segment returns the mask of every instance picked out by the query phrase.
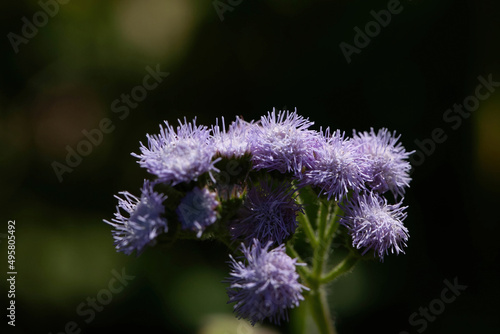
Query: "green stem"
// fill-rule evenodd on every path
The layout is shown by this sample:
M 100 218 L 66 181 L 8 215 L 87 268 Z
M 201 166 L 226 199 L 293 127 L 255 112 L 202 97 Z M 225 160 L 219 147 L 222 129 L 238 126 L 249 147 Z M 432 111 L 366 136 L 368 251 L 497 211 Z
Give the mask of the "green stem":
M 318 244 L 318 240 L 315 234 L 308 216 L 304 213 L 305 214 L 299 214 L 298 217 L 299 222 L 303 228 L 306 235 L 310 242 L 312 247 L 316 248 Z
M 340 209 L 336 202 L 330 201 L 320 201 L 315 223 L 316 231 L 314 231 L 310 218 L 307 214 L 300 215 L 299 221 L 305 232 L 306 237 L 309 239 L 313 252 L 312 268 L 310 270 L 305 268 L 298 268 L 299 272 L 310 289 L 307 299 L 307 303 L 310 307 L 311 312 L 320 334 L 336 334 L 336 333 L 327 302 L 326 295 L 323 285 L 351 269 L 358 259 L 350 254 L 338 265 L 331 271 L 325 275 L 323 273 L 328 258 L 328 254 L 331 244 L 339 226 L 338 215 Z M 287 247 L 288 253 L 297 258 L 300 259 L 297 253 L 292 246 Z
M 318 236 L 319 241 L 320 241 L 324 240 L 328 219 L 330 215 L 331 207 L 330 202 L 328 202 L 320 201 L 319 213 L 317 217 Z
M 321 278 L 319 282 L 321 284 L 325 284 L 332 281 L 339 276 L 347 272 L 352 269 L 359 259 L 358 258 L 355 254 L 351 253 L 349 253 L 346 257 L 329 272 L 322 277 Z
M 331 211 L 331 203 L 327 202 L 321 202 L 317 218 L 318 236 L 319 237 L 317 247 L 314 248 L 314 254 L 312 266 L 312 271 L 309 282 L 311 290 L 309 296 L 309 300 L 313 318 L 321 334 L 336 334 L 330 315 L 325 293 L 321 286 L 321 279 L 328 249 L 327 241 L 328 237 L 326 233 L 328 228 L 328 222 L 330 221 Z
M 296 267 L 300 275 L 304 281 L 307 281 L 309 276 L 310 276 L 311 272 L 308 267 L 308 266 L 301 265 Z M 292 245 L 288 244 L 286 244 L 286 248 L 289 255 L 292 257 L 297 259 L 298 263 L 305 263 L 301 258 L 297 251 L 296 251 Z
M 326 233 L 327 243 L 327 244 L 328 249 L 334 236 L 339 226 L 338 218 L 338 214 L 340 210 L 340 207 L 336 204 L 332 214 L 330 218 L 329 216 L 329 221 L 331 222 Z
M 327 241 L 328 237 L 326 232 L 331 214 L 331 203 L 327 202 L 325 203 L 321 203 L 318 215 L 318 219 L 317 223 L 319 240 L 317 245 L 314 249 L 313 272 L 312 271 L 313 280 L 319 281 L 323 271 L 323 267 L 326 260 L 326 256 L 325 256 L 329 246 Z
M 311 308 L 312 316 L 321 334 L 336 334 L 336 331 L 331 320 L 328 306 L 324 290 L 320 288 L 319 289 L 311 290 L 308 300 Z

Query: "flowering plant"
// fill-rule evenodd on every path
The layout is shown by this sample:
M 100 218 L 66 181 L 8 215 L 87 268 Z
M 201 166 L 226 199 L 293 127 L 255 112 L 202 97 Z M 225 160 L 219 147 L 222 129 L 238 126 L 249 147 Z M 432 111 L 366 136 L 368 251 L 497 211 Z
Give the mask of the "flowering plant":
M 185 239 L 215 239 L 227 245 L 230 252 L 230 273 L 224 282 L 229 284 L 227 292 L 237 317 L 249 320 L 252 325 L 267 319 L 277 324 L 288 319 L 288 309 L 296 307 L 304 300 L 310 305 L 311 314 L 321 333 L 336 333 L 326 301 L 324 285 L 352 269 L 358 260 L 377 259 L 381 261 L 390 253 L 403 253 L 409 236 L 408 230 L 403 224 L 406 214 L 401 199 L 410 182 L 408 157 L 413 152 L 407 152 L 398 141 L 400 137 L 386 129 L 355 132 L 350 138 L 340 131 L 311 130 L 313 123 L 294 112 L 272 111 L 255 123 L 236 118 L 226 130 L 224 119 L 210 128 L 185 120 L 175 128 L 166 122 L 157 135 L 147 135 L 147 146 L 141 143 L 140 154 L 132 154 L 155 179 L 144 181 L 140 197 L 122 191 L 114 218 L 106 222 L 112 226 L 116 249 L 126 254 L 138 253 L 159 241 Z M 342 258 L 331 262 L 333 240 L 347 250 Z M 387 192 L 391 192 L 396 204 L 389 204 Z M 311 261 L 303 261 L 305 253 Z

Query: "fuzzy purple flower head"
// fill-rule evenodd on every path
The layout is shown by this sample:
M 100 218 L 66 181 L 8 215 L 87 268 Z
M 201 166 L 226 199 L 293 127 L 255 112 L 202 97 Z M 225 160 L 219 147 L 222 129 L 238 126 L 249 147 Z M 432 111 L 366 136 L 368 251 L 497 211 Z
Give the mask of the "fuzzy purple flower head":
M 243 254 L 246 259 L 246 264 L 241 261 L 236 261 L 230 254 L 231 277 L 225 281 L 231 284 L 227 291 L 229 298 L 229 303 L 235 303 L 234 310 L 239 319 L 244 318 L 249 320 L 252 325 L 267 318 L 277 325 L 282 320 L 288 320 L 288 309 L 298 306 L 303 297 L 302 290 L 309 290 L 298 282 L 299 276 L 296 270 L 296 266 L 301 265 L 287 255 L 284 244 L 269 251 L 272 241 L 263 246 L 258 240 L 254 239 L 252 245 L 248 247 L 241 245 Z
M 396 196 L 403 196 L 405 191 L 405 187 L 408 187 L 411 179 L 409 173 L 411 166 L 407 160 L 413 152 L 406 152 L 402 144 L 398 142 L 400 136 L 396 136 L 395 132 L 391 134 L 387 129 L 383 128 L 376 133 L 373 128 L 368 132 L 354 132 L 353 142 L 358 148 L 361 155 L 365 158 L 367 163 L 364 166 L 364 172 L 368 178 L 367 185 L 373 190 L 382 193 L 390 190 Z
M 283 111 L 279 111 L 277 115 L 273 109 L 273 112 L 261 117 L 260 126 L 256 126 L 252 128 L 249 138 L 254 167 L 257 170 L 263 169 L 270 170 L 276 170 L 282 173 L 290 172 L 300 179 L 303 168 L 309 168 L 314 158 L 314 152 L 321 143 L 320 138 L 317 132 L 309 129 L 314 123 L 300 116 L 295 112 L 291 113 Z
M 166 219 L 162 217 L 165 209 L 162 203 L 166 199 L 166 195 L 161 195 L 153 191 L 153 187 L 149 181 L 145 181 L 142 189 L 142 193 L 140 199 L 136 197 L 128 192 L 119 192 L 124 198 L 116 197 L 119 201 L 115 215 L 111 222 L 104 220 L 107 223 L 115 228 L 112 232 L 115 244 L 117 250 L 129 255 L 135 250 L 138 256 L 141 253 L 146 245 L 153 245 L 157 236 L 162 233 L 167 232 L 167 223 Z M 125 211 L 126 215 L 122 214 L 122 210 Z
M 350 140 L 344 138 L 344 134 L 337 130 L 330 136 L 329 129 L 327 129 L 323 137 L 325 142 L 321 149 L 317 151 L 316 158 L 312 164 L 311 168 L 305 172 L 303 183 L 315 186 L 320 187 L 322 193 L 327 195 L 328 199 L 333 197 L 335 201 L 340 201 L 351 190 L 358 192 L 364 189 L 364 182 L 367 176 L 363 174 L 363 168 L 365 164 L 356 148 Z
M 199 176 L 207 172 L 212 177 L 211 171 L 219 171 L 213 166 L 218 160 L 212 160 L 215 153 L 215 148 L 210 143 L 210 130 L 205 126 L 196 126 L 196 120 L 189 124 L 185 119 L 184 124 L 179 121 L 179 125 L 176 130 L 165 121 L 165 127 L 160 126 L 160 134 L 156 135 L 147 135 L 148 141 L 148 148 L 141 143 L 141 154 L 131 154 L 139 159 L 140 166 L 147 169 L 150 173 L 158 177 L 159 181 L 175 185 L 182 182 L 189 182 L 198 179 Z
M 378 259 L 382 262 L 390 254 L 404 253 L 410 235 L 403 222 L 407 216 L 402 197 L 410 181 L 409 154 L 399 142 L 400 137 L 384 128 L 378 131 L 358 132 L 354 130 L 351 139 L 341 131 L 325 126 L 315 130 L 314 123 L 294 112 L 273 110 L 258 120 L 247 122 L 238 116 L 226 125 L 224 117 L 217 119 L 214 126 L 198 126 L 195 119 L 189 122 L 185 119 L 174 126 L 165 121 L 158 134 L 147 134 L 147 143 L 140 143 L 140 153 L 132 153 L 138 163 L 152 175 L 152 181 L 145 180 L 139 197 L 120 191 L 115 216 L 105 223 L 111 225 L 115 248 L 120 252 L 140 255 L 147 246 L 195 239 L 208 240 L 226 245 L 233 255 L 229 255 L 229 271 L 225 279 L 228 298 L 238 319 L 246 319 L 253 325 L 260 322 L 272 322 L 277 325 L 288 320 L 289 312 L 307 298 L 314 309 L 313 318 L 317 328 L 307 327 L 316 332 L 334 332 L 324 288 L 340 276 L 351 271 L 358 261 Z M 341 250 L 333 252 L 333 242 L 340 241 Z M 396 204 L 388 203 L 388 197 L 393 198 Z M 330 263 L 338 264 L 326 271 Z M 306 312 L 297 312 L 304 318 Z
M 344 214 L 340 221 L 341 224 L 347 227 L 352 238 L 353 246 L 358 249 L 365 248 L 363 255 L 372 248 L 377 256 L 383 261 L 385 255 L 392 253 L 404 253 L 403 246 L 405 246 L 409 236 L 408 229 L 402 224 L 407 214 L 403 211 L 408 207 L 401 207 L 402 201 L 394 205 L 389 205 L 386 199 L 377 193 L 371 192 L 368 194 L 355 195 L 348 204 L 343 208 Z
M 209 191 L 208 189 L 195 187 L 192 191 L 188 192 L 179 205 L 176 211 L 183 229 L 188 229 L 197 232 L 197 237 L 200 238 L 205 228 L 209 226 L 215 222 L 217 218 L 217 214 L 216 209 L 219 203 L 216 199 L 216 194 Z
M 212 140 L 218 154 L 223 157 L 230 158 L 238 158 L 246 154 L 250 153 L 250 144 L 248 141 L 247 135 L 249 131 L 254 125 L 253 123 L 249 123 L 238 117 L 229 126 L 228 130 L 226 132 L 224 116 L 222 119 L 222 126 L 219 126 L 218 120 L 216 121 L 216 125 L 212 127 Z
M 243 218 L 235 220 L 231 225 L 230 230 L 233 239 L 243 239 L 246 243 L 250 242 L 255 238 L 264 243 L 272 241 L 279 245 L 294 233 L 298 224 L 296 215 L 300 212 L 304 212 L 302 206 L 295 201 L 295 192 L 290 183 L 284 182 L 277 185 L 265 180 L 263 180 L 248 191 L 240 214 Z

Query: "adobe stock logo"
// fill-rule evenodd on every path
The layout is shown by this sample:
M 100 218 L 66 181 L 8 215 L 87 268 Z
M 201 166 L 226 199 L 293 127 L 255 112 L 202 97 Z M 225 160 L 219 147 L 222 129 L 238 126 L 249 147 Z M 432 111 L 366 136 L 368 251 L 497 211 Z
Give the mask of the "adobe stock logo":
M 33 14 L 31 21 L 27 17 L 23 16 L 21 20 L 23 24 L 20 31 L 21 35 L 12 32 L 8 32 L 7 36 L 15 53 L 19 53 L 19 46 L 22 44 L 26 44 L 38 34 L 40 28 L 42 28 L 48 24 L 49 18 L 53 18 L 59 13 L 60 5 L 66 4 L 71 0 L 47 0 L 45 1 L 41 0 L 37 3 L 42 8 Z
M 122 292 L 127 285 L 133 280 L 135 279 L 135 276 L 129 275 L 125 272 L 125 268 L 122 268 L 121 273 L 114 269 L 111 271 L 112 277 L 109 281 L 107 286 L 96 293 L 95 297 L 87 297 L 85 301 L 80 303 L 76 308 L 77 315 L 84 318 L 80 324 L 76 321 L 72 320 L 67 322 L 64 327 L 63 331 L 56 332 L 55 334 L 78 334 L 82 332 L 82 327 L 83 323 L 88 324 L 94 321 L 97 312 L 103 311 L 105 306 L 111 303 L 114 296 Z M 51 331 L 49 334 L 53 334 Z
M 82 162 L 84 157 L 88 156 L 93 152 L 94 148 L 100 145 L 103 141 L 105 134 L 110 134 L 115 130 L 116 126 L 110 118 L 106 117 L 100 120 L 98 127 L 90 130 L 84 129 L 81 132 L 85 139 L 80 140 L 74 148 L 68 145 L 65 147 L 67 154 L 64 162 L 52 161 L 51 166 L 59 182 L 63 182 L 63 178 L 64 174 L 73 172 Z M 146 65 L 145 71 L 148 73 L 143 77 L 142 83 L 135 86 L 131 89 L 129 94 L 123 93 L 116 99 L 112 101 L 110 108 L 113 113 L 118 114 L 119 120 L 124 120 L 129 116 L 131 109 L 137 108 L 140 102 L 144 101 L 147 97 L 149 92 L 157 88 L 170 73 L 161 71 L 158 63 L 155 68 Z
M 353 45 L 342 41 L 339 46 L 348 64 L 350 64 L 352 60 L 351 58 L 353 54 L 360 54 L 362 50 L 370 44 L 372 38 L 374 38 L 378 36 L 383 28 L 387 27 L 390 23 L 393 15 L 399 14 L 402 12 L 403 8 L 399 0 L 390 0 L 387 4 L 387 9 L 383 9 L 377 12 L 373 10 L 370 11 L 370 15 L 374 18 L 374 20 L 367 22 L 364 27 L 364 31 L 357 26 L 354 27 L 355 35 L 353 39 Z
M 429 322 L 434 322 L 440 314 L 441 315 L 445 310 L 447 305 L 454 302 L 468 286 L 459 284 L 457 276 L 455 277 L 452 284 L 447 278 L 443 281 L 446 287 L 441 292 L 439 298 L 436 298 L 430 301 L 427 307 L 419 307 L 418 311 L 411 314 L 408 319 L 410 326 L 417 327 L 416 332 L 421 333 L 427 329 Z M 402 331 L 398 334 L 411 334 L 407 331 Z
M 443 114 L 442 118 L 445 123 L 449 124 L 452 130 L 457 130 L 461 126 L 464 119 L 468 119 L 479 107 L 482 101 L 487 100 L 495 91 L 497 87 L 500 87 L 500 82 L 493 81 L 492 74 L 488 74 L 487 78 L 478 75 L 477 79 L 479 83 L 475 88 L 474 93 L 464 98 L 461 104 L 457 103 L 453 104 L 453 107 L 446 110 Z M 448 138 L 446 130 L 440 127 L 436 127 L 431 132 L 430 136 L 427 138 L 414 140 L 414 144 L 417 146 L 417 150 L 410 157 L 410 162 L 413 167 L 412 171 L 413 173 L 414 168 L 423 164 L 427 157 L 431 156 L 435 151 L 438 144 L 444 143 Z
M 231 12 L 235 9 L 236 6 L 240 5 L 243 1 L 244 0 L 226 0 L 226 2 L 219 0 L 213 0 L 212 3 L 216 12 L 219 17 L 220 21 L 224 21 L 224 13 L 228 11 Z

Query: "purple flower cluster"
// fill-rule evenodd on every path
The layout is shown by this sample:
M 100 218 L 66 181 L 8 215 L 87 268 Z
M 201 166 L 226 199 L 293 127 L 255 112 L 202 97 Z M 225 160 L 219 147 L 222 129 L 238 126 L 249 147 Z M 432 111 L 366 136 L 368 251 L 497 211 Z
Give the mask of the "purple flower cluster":
M 214 223 L 217 218 L 216 209 L 219 204 L 216 198 L 216 194 L 205 188 L 201 189 L 196 186 L 192 191 L 188 192 L 179 205 L 176 211 L 177 213 L 183 229 L 189 229 L 197 232 L 197 237 L 200 238 L 206 227 Z
M 238 116 L 235 121 L 229 125 L 229 128 L 226 132 L 224 116 L 222 119 L 222 129 L 216 120 L 216 125 L 212 127 L 213 138 L 212 139 L 212 145 L 220 156 L 228 158 L 234 157 L 238 158 L 250 153 L 250 144 L 247 139 L 247 134 L 253 126 L 253 124 L 246 122 Z
M 246 196 L 240 215 L 243 218 L 235 220 L 231 225 L 230 232 L 234 240 L 240 238 L 248 243 L 255 238 L 264 243 L 271 242 L 278 245 L 282 243 L 294 233 L 298 224 L 296 217 L 299 212 L 303 212 L 302 206 L 297 203 L 295 192 L 291 184 L 287 182 L 275 185 L 263 180 L 250 188 Z
M 142 190 L 141 198 L 138 198 L 128 192 L 120 192 L 125 198 L 116 197 L 119 201 L 115 215 L 111 222 L 104 220 L 116 229 L 112 231 L 115 242 L 116 249 L 123 252 L 129 256 L 135 250 L 139 255 L 146 245 L 154 244 L 156 238 L 160 233 L 167 232 L 167 220 L 161 216 L 166 211 L 162 203 L 167 197 L 153 191 L 153 187 L 149 181 L 145 181 Z M 122 215 L 122 211 L 126 212 L 126 216 Z
M 408 157 L 413 152 L 406 152 L 395 133 L 391 134 L 387 129 L 383 128 L 376 134 L 373 129 L 369 132 L 357 133 L 355 130 L 353 138 L 348 138 L 338 130 L 330 134 L 329 128 L 321 135 L 322 145 L 314 151 L 316 157 L 310 168 L 305 170 L 302 178 L 303 184 L 310 185 L 320 188 L 322 193 L 335 200 L 340 202 L 349 192 L 356 193 L 367 191 L 373 191 L 379 193 L 384 193 L 390 190 L 395 196 L 404 194 L 404 189 L 409 186 L 410 179 L 409 174 L 411 167 L 408 161 Z
M 242 243 L 241 248 L 246 262 L 236 261 L 230 254 L 231 277 L 226 280 L 231 284 L 228 289 L 229 301 L 235 303 L 234 310 L 238 317 L 248 319 L 253 325 L 267 318 L 278 325 L 281 320 L 288 320 L 288 309 L 298 306 L 300 301 L 304 299 L 301 291 L 309 289 L 298 282 L 299 276 L 296 271 L 296 266 L 301 265 L 286 254 L 284 244 L 270 250 L 271 242 L 263 245 L 257 239 L 253 239 L 251 246 L 247 247 Z
M 387 129 L 383 128 L 376 133 L 373 128 L 368 132 L 364 132 L 360 133 L 354 132 L 353 143 L 366 162 L 362 167 L 366 180 L 367 185 L 373 190 L 382 193 L 390 190 L 395 196 L 404 194 L 405 187 L 408 187 L 410 181 L 409 172 L 411 167 L 408 161 L 409 155 L 413 152 L 406 152 L 402 144 L 398 142 L 400 136 L 397 136 L 395 132 L 391 134 Z
M 255 126 L 250 131 L 249 139 L 253 164 L 256 170 L 264 169 L 269 171 L 276 170 L 282 173 L 289 172 L 294 175 L 299 176 L 303 169 L 310 169 L 315 159 L 314 153 L 321 145 L 321 139 L 317 132 L 309 129 L 314 123 L 300 116 L 295 112 L 291 113 L 279 112 L 277 115 L 274 111 L 266 116 L 261 117 L 261 126 Z
M 147 245 L 153 245 L 159 235 L 165 233 L 173 238 L 217 238 L 232 247 L 241 243 L 240 251 L 246 259 L 246 264 L 231 257 L 231 272 L 229 296 L 237 315 L 254 323 L 267 319 L 277 323 L 287 318 L 287 309 L 298 305 L 305 287 L 298 283 L 297 262 L 286 255 L 284 244 L 293 237 L 298 227 L 297 215 L 305 213 L 303 205 L 298 203 L 297 197 L 305 186 L 315 189 L 319 195 L 334 201 L 344 209 L 344 215 L 340 221 L 352 239 L 352 246 L 365 252 L 372 250 L 381 260 L 389 253 L 401 253 L 408 239 L 408 231 L 402 222 L 406 216 L 402 202 L 392 205 L 388 203 L 385 193 L 391 192 L 395 198 L 402 197 L 410 182 L 408 157 L 411 153 L 404 150 L 397 135 L 385 129 L 355 132 L 351 139 L 340 131 L 317 131 L 311 128 L 315 124 L 294 112 L 273 110 L 256 122 L 247 122 L 238 117 L 226 127 L 224 117 L 211 127 L 197 125 L 196 120 L 180 122 L 175 128 L 166 121 L 159 134 L 147 135 L 147 144 L 140 144 L 140 154 L 133 153 L 139 164 L 151 174 L 155 181 L 145 181 L 140 198 L 121 191 L 115 216 L 109 224 L 115 228 L 112 232 L 117 250 L 129 254 L 135 251 L 140 254 Z
M 402 212 L 406 207 L 401 207 L 402 201 L 394 205 L 389 205 L 386 199 L 376 193 L 372 192 L 367 194 L 357 195 L 344 207 L 344 215 L 339 222 L 347 227 L 352 237 L 354 247 L 358 249 L 364 248 L 363 254 L 372 249 L 379 258 L 383 261 L 385 255 L 389 253 L 404 253 L 403 246 L 405 246 L 409 236 L 407 228 L 403 225 L 402 221 L 406 218 L 406 213 Z
M 146 147 L 141 142 L 141 154 L 131 154 L 139 159 L 140 166 L 147 169 L 149 173 L 153 174 L 162 182 L 174 185 L 184 182 L 189 182 L 196 179 L 201 175 L 207 172 L 217 171 L 213 157 L 215 153 L 215 148 L 212 144 L 210 132 L 206 126 L 196 126 L 196 120 L 189 124 L 185 119 L 184 124 L 179 121 L 179 125 L 176 130 L 165 121 L 166 127 L 160 126 L 160 133 L 157 135 L 147 135 L 148 139 L 148 146 Z
M 345 135 L 338 130 L 331 135 L 328 128 L 322 136 L 322 142 L 321 149 L 317 150 L 315 154 L 316 158 L 313 162 L 310 169 L 305 170 L 303 178 L 303 182 L 320 188 L 321 192 L 327 195 L 328 199 L 332 198 L 336 201 L 340 201 L 351 190 L 356 192 L 365 189 L 365 183 L 368 177 L 364 172 L 367 162 L 355 144 L 350 140 L 345 138 Z

